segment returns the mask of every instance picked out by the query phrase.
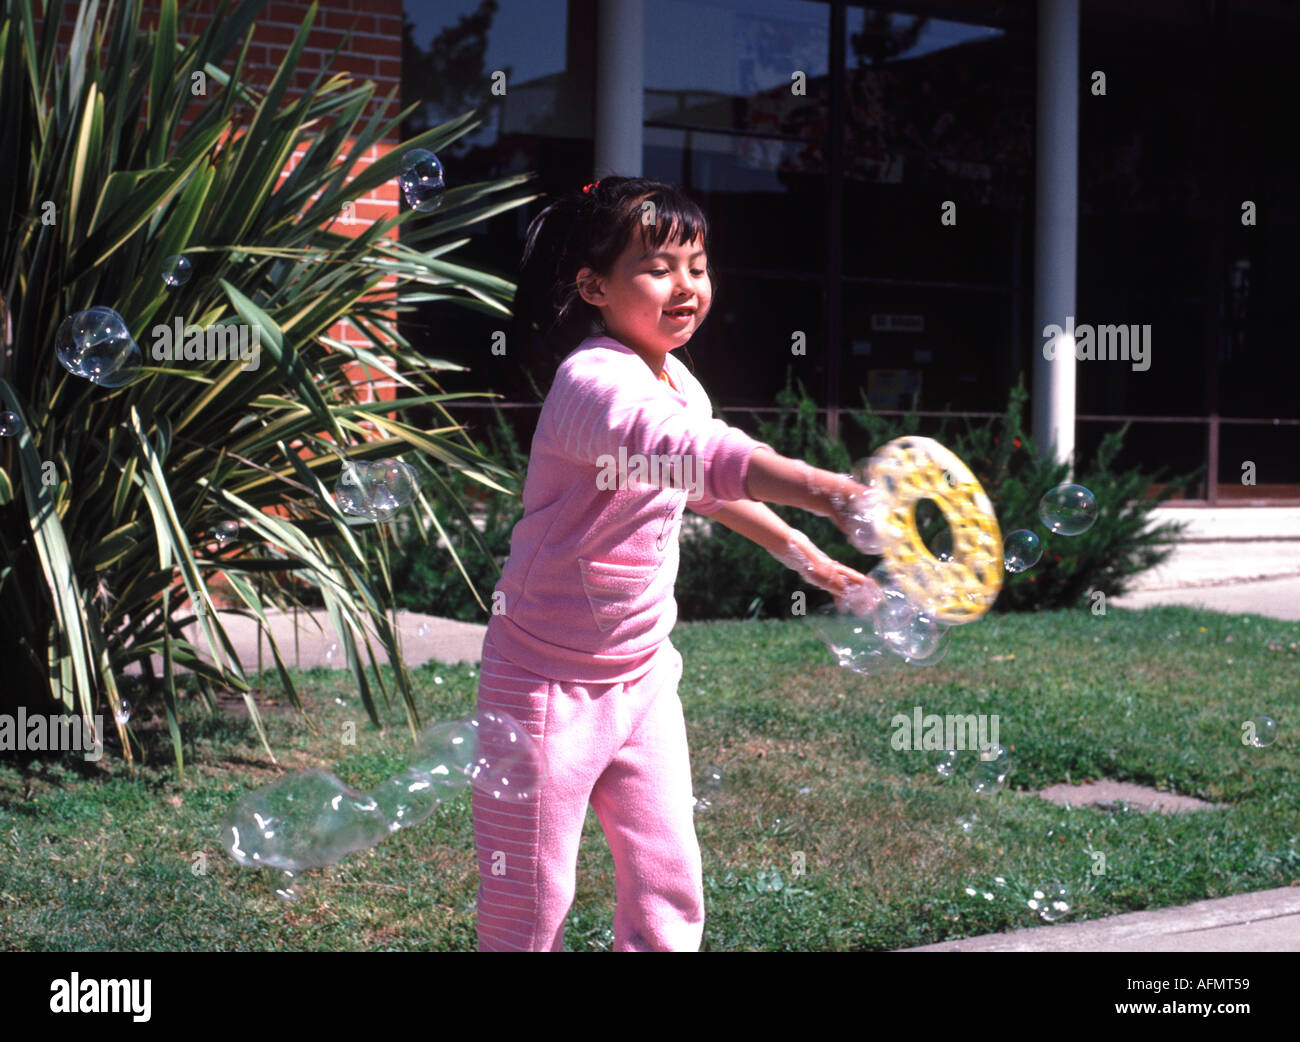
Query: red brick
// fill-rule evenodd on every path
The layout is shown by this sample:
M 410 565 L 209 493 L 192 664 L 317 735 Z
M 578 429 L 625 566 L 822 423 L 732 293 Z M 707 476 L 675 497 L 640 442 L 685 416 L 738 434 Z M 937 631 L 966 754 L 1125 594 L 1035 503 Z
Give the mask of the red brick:
M 297 30 L 284 26 L 258 23 L 255 28 L 254 39 L 265 44 L 280 45 L 286 48 L 291 45 L 296 35 Z
M 275 2 L 268 3 L 257 20 L 257 25 L 263 22 L 276 23 L 296 27 L 303 23 L 310 8 L 310 4 L 296 0 L 275 0 Z M 313 23 L 314 27 L 319 26 L 319 11 L 317 17 Z
M 376 74 L 376 63 L 374 59 L 357 55 L 341 54 L 331 62 L 331 71 L 351 73 L 356 76 L 367 78 L 372 77 Z
M 352 48 L 353 52 L 367 54 L 378 59 L 389 58 L 401 60 L 401 41 L 398 37 L 376 36 L 354 38 Z
M 378 31 L 377 19 L 374 15 L 360 12 L 329 9 L 324 12 L 324 17 L 329 28 L 344 31 L 352 30 L 359 33 L 374 33 Z

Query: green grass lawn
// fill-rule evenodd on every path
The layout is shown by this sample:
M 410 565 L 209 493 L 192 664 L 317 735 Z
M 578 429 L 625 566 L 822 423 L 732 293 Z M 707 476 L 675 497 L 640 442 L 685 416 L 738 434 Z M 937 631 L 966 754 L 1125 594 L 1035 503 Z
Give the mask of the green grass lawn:
M 1072 910 L 1061 923 L 1300 883 L 1300 691 L 1296 683 L 1300 625 L 1165 607 L 1095 616 L 1086 611 L 991 617 L 953 631 L 951 651 L 940 665 L 867 679 L 836 669 L 806 620 L 680 624 L 673 637 L 687 664 L 681 688 L 697 780 L 710 763 L 723 767 L 723 780 L 697 824 L 706 880 L 707 950 L 885 950 L 1043 923 L 1024 904 L 1032 888 L 1057 881 L 1071 888 Z M 273 874 L 240 869 L 218 845 L 219 819 L 241 795 L 278 777 L 247 721 L 206 715 L 192 699 L 186 709 L 187 777 L 177 785 L 165 729 L 142 733 L 149 761 L 133 773 L 116 760 L 0 763 L 0 947 L 22 950 L 473 950 L 475 877 L 469 797 L 442 805 L 431 820 L 306 878 L 298 901 L 278 899 Z M 269 706 L 267 727 L 283 769 L 321 767 L 366 790 L 403 768 L 411 745 L 399 706 L 390 708 L 383 733 L 369 725 L 344 673 L 317 671 L 299 675 L 312 722 Z M 945 782 L 933 769 L 934 753 L 893 749 L 891 717 L 920 705 L 926 713 L 995 714 L 1016 769 L 1002 794 L 976 795 L 966 778 L 976 754 L 965 753 L 957 776 Z M 1058 807 L 1032 794 L 1045 785 L 1105 777 L 1198 796 L 1221 809 L 1175 816 Z M 614 869 L 594 815 L 589 816 L 566 943 L 571 949 L 602 950 L 610 945 Z M 466 715 L 474 703 L 477 666 L 427 666 L 414 672 L 422 716 L 430 722 Z M 1242 745 L 1241 724 L 1261 713 L 1278 721 L 1277 741 L 1266 749 Z M 340 741 L 349 720 L 357 722 L 355 746 Z M 969 834 L 955 823 L 974 814 Z

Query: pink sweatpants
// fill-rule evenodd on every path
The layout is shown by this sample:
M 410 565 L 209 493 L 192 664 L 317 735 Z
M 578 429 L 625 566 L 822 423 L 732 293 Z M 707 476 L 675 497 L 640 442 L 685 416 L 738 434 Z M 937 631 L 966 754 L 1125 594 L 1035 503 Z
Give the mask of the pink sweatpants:
M 565 919 L 574 898 L 577 855 L 588 802 L 595 809 L 612 852 L 616 871 L 615 951 L 697 951 L 703 930 L 702 867 L 693 821 L 694 804 L 683 713 L 677 690 L 683 667 L 681 656 L 667 640 L 647 671 L 631 682 L 592 685 L 552 681 L 502 660 L 489 639 L 484 642 L 478 700 L 479 708 L 509 711 L 544 745 L 550 775 L 538 801 L 522 805 L 506 804 L 474 791 L 473 812 L 481 883 L 478 898 L 478 950 L 562 951 Z

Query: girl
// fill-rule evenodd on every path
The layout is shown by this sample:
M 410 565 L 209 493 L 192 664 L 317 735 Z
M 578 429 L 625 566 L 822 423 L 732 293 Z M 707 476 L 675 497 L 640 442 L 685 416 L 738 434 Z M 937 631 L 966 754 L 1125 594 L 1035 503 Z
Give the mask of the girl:
M 478 932 L 480 950 L 562 951 L 564 921 L 573 898 L 579 840 L 589 802 L 598 815 L 616 863 L 615 951 L 698 950 L 703 928 L 703 891 L 685 727 L 677 687 L 684 665 L 668 637 L 676 620 L 677 527 L 686 506 L 746 536 L 838 598 L 853 594 L 873 603 L 879 591 L 864 575 L 836 563 L 756 500 L 798 506 L 853 529 L 849 499 L 868 491 L 850 479 L 787 458 L 713 417 L 706 391 L 672 352 L 686 344 L 708 314 L 712 295 L 705 217 L 674 185 L 612 176 L 552 203 L 529 226 L 515 306 L 516 334 L 539 336 L 564 358 L 546 397 L 532 443 L 523 498 L 524 514 L 515 527 L 483 647 L 478 708 L 508 711 L 540 741 L 549 762 L 549 779 L 534 804 L 508 805 L 474 794 L 475 837 L 480 869 Z

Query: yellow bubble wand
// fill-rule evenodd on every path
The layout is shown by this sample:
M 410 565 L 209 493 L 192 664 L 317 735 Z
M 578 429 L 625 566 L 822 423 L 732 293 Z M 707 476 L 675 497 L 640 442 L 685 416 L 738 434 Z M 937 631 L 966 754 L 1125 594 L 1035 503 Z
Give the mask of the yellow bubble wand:
M 952 626 L 977 620 L 992 606 L 1001 587 L 1003 568 L 1002 537 L 992 505 L 979 482 L 959 457 L 933 439 L 910 436 L 889 441 L 871 459 L 866 472 L 867 483 L 885 493 L 886 504 L 879 530 L 884 565 L 909 601 L 938 621 Z M 916 504 L 925 499 L 933 500 L 944 516 L 952 532 L 953 547 L 949 560 L 937 559 L 923 543 L 916 522 Z

